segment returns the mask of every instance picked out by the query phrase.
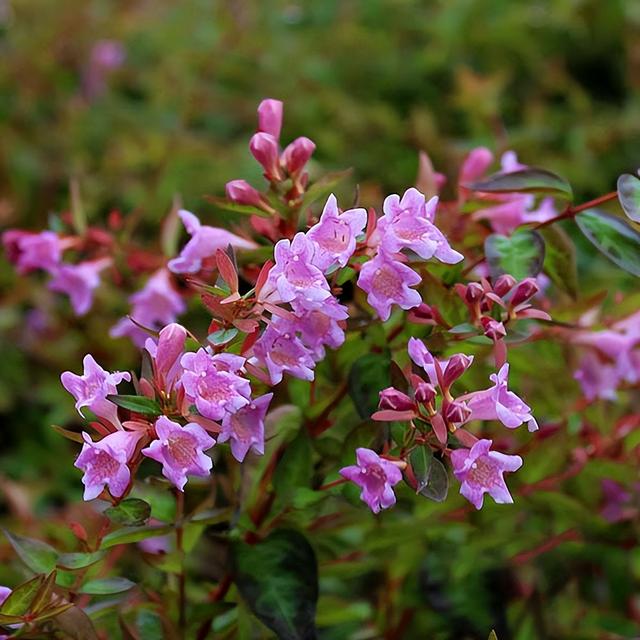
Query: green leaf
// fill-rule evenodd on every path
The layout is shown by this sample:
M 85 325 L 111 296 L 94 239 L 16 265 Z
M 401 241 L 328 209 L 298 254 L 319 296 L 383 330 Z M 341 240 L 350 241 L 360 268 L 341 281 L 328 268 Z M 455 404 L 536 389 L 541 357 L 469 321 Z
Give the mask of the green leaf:
M 626 215 L 635 222 L 640 222 L 640 179 L 636 176 L 629 174 L 623 174 L 618 178 L 617 185 L 618 199 Z
M 301 207 L 302 211 L 317 200 L 329 195 L 341 181 L 348 177 L 352 173 L 352 169 L 343 170 L 343 171 L 328 173 L 311 185 L 304 195 Z
M 140 414 L 156 416 L 161 414 L 162 410 L 159 404 L 155 400 L 143 396 L 129 395 L 117 395 L 107 395 L 107 399 L 109 400 L 118 406 Z
M 312 451 L 310 439 L 304 428 L 287 447 L 275 470 L 273 483 L 279 507 L 286 503 L 292 498 L 297 488 L 310 487 L 312 472 Z
M 594 246 L 612 261 L 621 268 L 636 276 L 640 276 L 640 234 L 621 218 L 597 209 L 589 209 L 577 215 L 575 219 L 581 231 Z
M 58 552 L 51 546 L 41 541 L 13 534 L 6 530 L 4 530 L 5 535 L 20 558 L 28 568 L 37 573 L 50 573 L 55 567 L 58 556 Z
M 336 284 L 339 286 L 342 286 L 356 275 L 356 271 L 350 267 L 344 267 L 340 272 L 336 280 Z
M 145 524 L 149 519 L 151 512 L 151 506 L 143 500 L 136 498 L 127 498 L 116 506 L 107 508 L 104 512 L 110 520 L 118 524 L 130 526 L 137 526 Z
M 104 578 L 91 580 L 85 583 L 78 592 L 90 595 L 108 595 L 120 593 L 127 591 L 136 586 L 134 582 L 122 577 L 114 577 L 110 578 Z
M 497 234 L 492 234 L 486 238 L 484 246 L 485 254 L 491 275 L 494 279 L 504 274 L 509 274 L 518 280 L 538 275 L 542 269 L 545 255 L 545 246 L 542 237 L 537 231 L 527 230 L 520 230 L 515 232 L 509 237 Z
M 578 284 L 575 247 L 569 235 L 558 225 L 550 225 L 539 230 L 545 244 L 544 271 L 555 285 L 566 292 L 574 298 L 577 296 Z
M 68 430 L 58 425 L 52 424 L 51 427 L 58 433 L 64 437 L 75 442 L 83 444 L 84 442 L 82 435 L 80 433 Z
M 449 485 L 449 477 L 446 469 L 442 462 L 437 458 L 433 456 L 429 469 L 429 473 L 425 485 L 418 493 L 427 498 L 439 502 L 443 502 L 447 497 Z
M 430 474 L 433 460 L 433 453 L 430 447 L 426 446 L 419 446 L 411 452 L 409 459 L 413 473 L 416 479 L 416 493 L 420 493 L 429 483 Z
M 0 614 L 8 616 L 22 616 L 30 611 L 32 602 L 40 589 L 45 577 L 44 575 L 39 575 L 15 587 L 0 608 Z
M 318 571 L 315 553 L 304 535 L 295 531 L 282 529 L 275 531 L 258 544 L 235 543 L 233 547 L 233 558 L 238 590 L 254 614 L 282 640 L 316 640 L 315 612 L 318 595 Z
M 531 167 L 508 173 L 497 173 L 484 180 L 465 185 L 474 191 L 493 193 L 532 193 L 555 196 L 569 200 L 573 197 L 571 185 L 563 178 L 551 172 L 540 168 Z
M 231 341 L 238 333 L 238 328 L 233 327 L 229 329 L 222 329 L 210 334 L 207 339 L 211 343 L 216 346 L 223 345 Z
M 85 568 L 98 562 L 104 558 L 106 554 L 106 551 L 101 550 L 99 551 L 83 553 L 82 552 L 61 554 L 57 560 L 57 566 L 68 571 L 72 571 Z
M 90 618 L 85 614 L 83 610 L 75 605 L 60 613 L 48 623 L 53 626 L 56 631 L 60 631 L 64 640 L 99 640 Z
M 449 329 L 449 333 L 456 334 L 461 334 L 472 333 L 477 334 L 479 330 L 477 327 L 470 323 L 466 322 L 467 323 L 462 323 L 455 326 Z
M 164 525 L 151 527 L 150 526 L 130 527 L 124 527 L 108 534 L 102 540 L 101 548 L 106 549 L 121 544 L 127 544 L 140 541 L 149 538 L 163 535 L 168 533 L 174 528 L 170 525 Z
M 488 640 L 498 640 L 495 630 L 492 630 L 488 637 Z
M 348 386 L 349 394 L 361 418 L 369 418 L 377 409 L 380 391 L 390 386 L 390 360 L 387 354 L 371 353 L 358 358 L 353 364 L 348 377 Z
M 271 214 L 259 208 L 249 205 L 238 204 L 221 197 L 206 195 L 204 199 L 219 208 L 228 211 L 245 215 L 254 215 L 262 217 L 271 217 Z

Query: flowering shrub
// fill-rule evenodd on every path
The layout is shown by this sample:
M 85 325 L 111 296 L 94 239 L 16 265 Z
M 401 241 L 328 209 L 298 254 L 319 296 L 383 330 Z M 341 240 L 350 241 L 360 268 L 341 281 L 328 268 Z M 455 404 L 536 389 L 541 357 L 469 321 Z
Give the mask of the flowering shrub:
M 236 215 L 233 230 L 206 225 L 194 214 L 175 206 L 161 229 L 165 257 L 122 234 L 123 216 L 113 213 L 106 228 L 87 227 L 78 198 L 62 229 L 37 232 L 10 230 L 2 235 L 7 254 L 21 275 L 46 271 L 49 290 L 66 296 L 79 317 L 95 310 L 94 295 L 103 286 L 119 286 L 132 272 L 147 279 L 143 287 L 129 296 L 130 313 L 113 324 L 112 337 L 130 339 L 140 350 L 140 367 L 130 372 L 108 372 L 88 353 L 81 374 L 67 370 L 60 378 L 85 423 L 80 431 L 58 427 L 58 433 L 81 445 L 76 460 L 94 524 L 74 523 L 67 551 L 8 532 L 9 541 L 35 577 L 15 587 L 0 607 L 0 625 L 13 635 L 84 629 L 75 637 L 94 638 L 118 624 L 132 637 L 148 637 L 145 624 L 168 637 L 206 637 L 211 633 L 232 634 L 248 625 L 246 608 L 280 638 L 315 638 L 318 585 L 317 552 L 300 529 L 322 532 L 315 545 L 336 562 L 350 562 L 361 541 L 349 538 L 348 523 L 393 508 L 406 512 L 415 501 L 455 502 L 463 519 L 486 506 L 485 493 L 498 505 L 509 505 L 537 487 L 515 479 L 539 440 L 552 437 L 564 425 L 537 410 L 535 361 L 522 373 L 512 354 L 543 341 L 566 349 L 582 391 L 576 411 L 638 385 L 640 378 L 640 313 L 610 319 L 598 317 L 598 301 L 578 304 L 573 242 L 560 223 L 573 218 L 588 241 L 626 271 L 640 276 L 640 235 L 632 225 L 598 207 L 618 197 L 628 218 L 637 221 L 640 210 L 640 180 L 623 175 L 618 190 L 584 204 L 573 204 L 570 184 L 552 172 L 522 165 L 511 151 L 502 156 L 500 170 L 492 174 L 493 154 L 485 148 L 469 153 L 452 185 L 422 154 L 416 186 L 385 197 L 381 211 L 340 204 L 332 192 L 346 173 L 311 180 L 307 168 L 316 144 L 302 136 L 281 149 L 282 102 L 265 99 L 258 108 L 258 128 L 248 147 L 263 170 L 267 186 L 262 192 L 240 179 L 227 183 L 226 196 L 211 201 Z M 130 546 L 167 577 L 165 586 L 110 576 L 114 565 Z M 210 533 L 219 550 L 221 570 L 203 580 L 187 556 L 199 557 Z M 623 485 L 606 484 L 604 518 L 624 518 L 629 494 Z M 378 622 L 381 635 L 400 638 L 407 613 Z M 575 449 L 574 476 L 595 455 L 607 456 L 595 446 Z M 189 308 L 208 312 L 206 332 L 181 319 Z M 90 598 L 118 594 L 103 620 Z M 175 256 L 180 221 L 190 238 Z M 448 492 L 450 484 L 467 502 L 468 508 Z M 620 439 L 636 425 L 620 423 Z M 538 479 L 544 490 L 556 480 Z M 439 198 L 448 189 L 453 199 Z

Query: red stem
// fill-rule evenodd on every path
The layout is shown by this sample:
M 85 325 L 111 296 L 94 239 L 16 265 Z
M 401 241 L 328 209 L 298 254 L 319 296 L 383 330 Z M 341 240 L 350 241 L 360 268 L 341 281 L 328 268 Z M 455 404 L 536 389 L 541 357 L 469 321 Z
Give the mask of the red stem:
M 559 215 L 536 225 L 535 229 L 539 229 L 552 224 L 558 221 L 575 217 L 576 215 L 585 210 L 599 205 L 617 198 L 617 190 L 604 195 L 577 206 L 568 205 L 564 211 Z

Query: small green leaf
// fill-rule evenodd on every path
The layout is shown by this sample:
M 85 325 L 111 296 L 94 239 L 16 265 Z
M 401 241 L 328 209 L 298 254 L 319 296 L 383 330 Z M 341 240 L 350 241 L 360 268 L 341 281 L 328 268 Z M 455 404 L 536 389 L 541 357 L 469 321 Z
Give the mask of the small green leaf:
M 82 552 L 61 554 L 57 560 L 57 566 L 68 571 L 72 571 L 85 568 L 98 562 L 104 558 L 106 554 L 106 551 L 101 550 L 99 551 L 83 553 Z
M 575 219 L 581 231 L 594 246 L 612 261 L 621 268 L 636 276 L 640 276 L 640 234 L 621 218 L 597 209 L 589 209 L 578 214 Z
M 161 414 L 162 410 L 159 404 L 155 400 L 143 396 L 127 395 L 108 395 L 106 398 L 118 406 L 139 414 L 156 416 Z
M 151 506 L 143 500 L 136 498 L 128 498 L 116 506 L 107 508 L 104 513 L 108 516 L 110 520 L 118 524 L 130 526 L 137 526 L 145 524 L 149 518 L 151 513 Z
M 232 514 L 230 508 L 217 508 L 213 509 L 208 509 L 195 513 L 189 518 L 190 522 L 209 525 L 216 524 L 229 520 Z
M 271 217 L 271 214 L 259 208 L 249 205 L 238 204 L 221 197 L 207 195 L 204 196 L 205 200 L 213 204 L 220 209 L 244 215 L 254 215 L 262 217 Z
M 15 587 L 0 608 L 0 614 L 10 616 L 22 616 L 30 611 L 32 602 L 40 589 L 45 577 L 41 574 Z
M 420 495 L 437 502 L 443 502 L 447 497 L 449 485 L 449 477 L 446 469 L 442 462 L 437 458 L 433 457 L 430 466 L 427 482 L 423 489 L 419 491 Z
M 120 593 L 127 591 L 136 586 L 134 582 L 122 577 L 115 577 L 111 578 L 106 578 L 90 580 L 83 585 L 79 592 L 90 595 L 108 595 Z
M 51 546 L 41 541 L 13 534 L 6 530 L 4 530 L 5 535 L 20 558 L 28 568 L 37 573 L 50 573 L 55 567 L 58 556 L 58 552 Z
M 358 358 L 353 364 L 348 377 L 348 386 L 349 394 L 361 418 L 369 418 L 377 410 L 380 391 L 390 386 L 390 360 L 387 354 L 371 353 Z
M 282 640 L 316 640 L 315 612 L 318 595 L 318 571 L 315 553 L 304 535 L 296 531 L 280 529 L 271 533 L 267 538 L 255 545 L 238 542 L 232 548 L 237 587 L 254 614 Z
M 449 329 L 449 333 L 456 334 L 461 334 L 472 333 L 477 334 L 479 329 L 470 323 L 461 323 Z
M 229 329 L 222 329 L 210 334 L 207 339 L 211 343 L 216 346 L 223 345 L 231 341 L 238 333 L 238 328 L 233 327 Z
M 352 169 L 348 169 L 343 171 L 329 173 L 325 175 L 311 185 L 304 195 L 301 207 L 302 211 L 317 200 L 329 195 L 341 181 L 348 177 L 352 173 Z
M 356 271 L 350 267 L 344 267 L 340 272 L 336 280 L 336 284 L 339 286 L 342 286 L 356 275 Z
M 490 193 L 532 193 L 555 196 L 569 200 L 573 197 L 571 185 L 563 178 L 551 172 L 540 168 L 530 167 L 525 169 L 507 173 L 500 172 L 493 175 L 484 180 L 472 183 L 466 186 L 474 191 Z
M 157 526 L 124 527 L 108 534 L 102 540 L 101 548 L 106 549 L 121 544 L 127 544 L 140 541 L 149 538 L 164 535 L 172 530 L 172 525 L 163 525 Z
M 545 246 L 544 271 L 555 285 L 566 292 L 574 298 L 577 296 L 578 284 L 575 247 L 572 240 L 564 230 L 557 225 L 550 225 L 539 230 L 544 240 Z
M 640 222 L 640 179 L 636 176 L 629 174 L 623 174 L 618 178 L 617 187 L 618 199 L 626 215 L 635 222 Z
M 538 275 L 542 269 L 545 255 L 545 246 L 542 237 L 537 231 L 527 230 L 520 230 L 515 232 L 509 237 L 497 234 L 492 234 L 486 238 L 484 246 L 485 254 L 491 275 L 494 279 L 504 274 L 509 274 L 518 280 Z
M 76 432 L 68 430 L 58 425 L 52 424 L 51 427 L 58 433 L 64 437 L 75 442 L 83 444 L 84 442 L 81 433 Z
M 430 476 L 433 459 L 433 453 L 430 447 L 426 446 L 420 446 L 412 451 L 409 458 L 412 470 L 416 480 L 416 493 L 420 493 L 429 483 Z

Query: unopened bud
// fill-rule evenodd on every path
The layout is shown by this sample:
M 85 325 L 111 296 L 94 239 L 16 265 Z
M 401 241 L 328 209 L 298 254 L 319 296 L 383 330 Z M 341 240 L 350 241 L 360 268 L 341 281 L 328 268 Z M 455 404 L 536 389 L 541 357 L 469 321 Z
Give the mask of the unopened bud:
M 239 179 L 228 182 L 225 187 L 227 198 L 231 201 L 243 205 L 248 205 L 262 208 L 264 205 L 261 194 L 248 183 L 244 180 Z
M 454 354 L 448 361 L 443 374 L 443 385 L 447 388 L 451 386 L 455 380 L 459 378 L 473 362 L 473 356 L 469 356 L 459 353 L 461 354 Z
M 474 304 L 481 300 L 485 293 L 483 287 L 479 283 L 473 282 L 466 286 L 465 299 L 469 304 Z
M 414 410 L 415 405 L 409 396 L 392 387 L 389 387 L 379 392 L 379 410 L 406 411 Z
M 277 140 L 271 135 L 267 133 L 259 132 L 251 138 L 249 146 L 251 152 L 255 159 L 261 164 L 265 171 L 265 175 L 269 180 L 278 181 L 282 178 L 279 166 L 279 148 Z
M 432 384 L 424 382 L 419 382 L 415 389 L 415 398 L 418 403 L 423 404 L 429 404 L 433 401 L 435 397 L 437 392 L 435 388 Z
M 501 339 L 506 336 L 506 330 L 502 322 L 500 322 L 488 317 L 484 317 L 480 319 L 484 330 L 484 335 L 494 341 L 494 342 Z
M 471 410 L 463 402 L 453 401 L 447 405 L 444 414 L 447 421 L 453 424 L 461 424 L 465 422 L 471 414 Z
M 493 286 L 493 289 L 496 294 L 501 297 L 505 296 L 515 285 L 517 281 L 514 277 L 508 274 L 503 274 L 497 278 Z
M 280 136 L 283 112 L 283 102 L 273 99 L 265 99 L 260 104 L 258 108 L 259 131 L 269 134 L 277 140 Z
M 313 153 L 316 147 L 315 143 L 308 138 L 304 137 L 299 137 L 287 146 L 282 153 L 281 161 L 282 165 L 290 175 L 295 176 L 301 172 Z
M 527 278 L 518 283 L 510 300 L 511 307 L 515 307 L 527 301 L 535 295 L 539 290 L 539 286 L 534 278 Z

